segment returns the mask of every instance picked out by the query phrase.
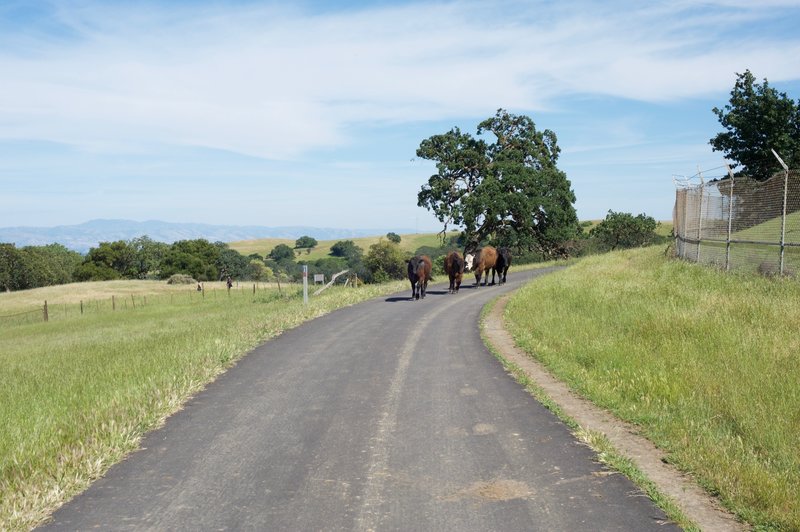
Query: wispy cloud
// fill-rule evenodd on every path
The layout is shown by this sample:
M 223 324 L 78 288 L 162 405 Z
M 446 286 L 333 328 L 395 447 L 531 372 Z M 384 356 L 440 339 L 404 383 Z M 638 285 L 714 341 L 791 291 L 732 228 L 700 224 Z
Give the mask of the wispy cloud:
M 234 7 L 157 4 L 55 3 L 32 24 L 16 26 L 7 11 L 0 51 L 0 139 L 44 139 L 96 150 L 138 149 L 149 143 L 203 146 L 267 158 L 292 158 L 311 150 L 346 144 L 351 126 L 365 123 L 397 123 L 488 115 L 498 106 L 533 111 L 559 107 L 567 94 L 597 94 L 647 101 L 660 101 L 691 97 L 730 87 L 733 72 L 750 68 L 771 80 L 796 78 L 800 69 L 800 37 L 792 34 L 737 42 L 735 35 L 753 22 L 789 11 L 796 20 L 800 10 L 796 2 L 757 3 L 724 1 L 700 5 L 690 2 L 638 3 L 464 2 L 402 4 L 338 12 L 246 4 Z

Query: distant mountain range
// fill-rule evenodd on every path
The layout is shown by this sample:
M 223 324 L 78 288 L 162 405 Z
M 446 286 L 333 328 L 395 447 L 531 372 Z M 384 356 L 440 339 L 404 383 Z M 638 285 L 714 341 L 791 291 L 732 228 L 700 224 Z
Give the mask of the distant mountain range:
M 0 243 L 13 243 L 18 247 L 59 243 L 72 250 L 84 253 L 101 242 L 111 242 L 121 240 L 129 240 L 146 235 L 153 240 L 172 244 L 177 240 L 205 239 L 211 242 L 229 242 L 265 238 L 276 238 L 297 239 L 303 236 L 310 236 L 318 240 L 342 239 L 381 235 L 391 231 L 399 234 L 415 232 L 407 229 L 344 229 L 292 226 L 282 227 L 217 225 L 188 223 L 175 223 L 152 220 L 142 222 L 114 219 L 96 219 L 81 224 L 50 227 L 12 227 L 0 228 Z

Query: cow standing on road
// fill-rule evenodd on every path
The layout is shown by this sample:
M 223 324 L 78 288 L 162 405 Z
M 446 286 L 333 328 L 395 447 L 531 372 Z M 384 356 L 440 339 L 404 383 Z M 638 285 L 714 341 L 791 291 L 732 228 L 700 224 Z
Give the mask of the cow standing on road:
M 477 251 L 473 262 L 473 266 L 476 282 L 476 286 L 480 286 L 481 277 L 485 275 L 483 285 L 486 286 L 489 277 L 489 273 L 495 266 L 497 259 L 497 250 L 491 246 L 485 246 Z
M 431 279 L 431 275 L 432 265 L 430 257 L 426 255 L 421 255 L 414 257 L 408 261 L 408 276 L 412 289 L 412 300 L 424 299 L 426 294 L 427 284 Z
M 512 256 L 510 250 L 506 247 L 497 248 L 497 257 L 495 265 L 492 270 L 492 280 L 491 284 L 495 284 L 495 272 L 498 276 L 498 284 L 505 284 L 507 272 L 511 264 Z
M 444 270 L 448 275 L 450 283 L 448 293 L 454 294 L 458 292 L 462 281 L 465 264 L 464 258 L 462 256 L 458 251 L 450 251 L 445 258 L 444 265 Z

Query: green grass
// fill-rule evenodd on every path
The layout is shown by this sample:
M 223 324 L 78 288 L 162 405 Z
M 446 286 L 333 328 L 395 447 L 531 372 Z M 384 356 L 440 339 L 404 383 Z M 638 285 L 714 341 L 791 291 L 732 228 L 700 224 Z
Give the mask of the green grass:
M 682 511 L 673 500 L 661 493 L 656 485 L 635 465 L 631 459 L 619 453 L 605 434 L 585 429 L 563 411 L 561 407 L 548 396 L 546 392 L 527 375 L 524 370 L 506 358 L 487 341 L 484 332 L 485 318 L 496 301 L 485 307 L 481 316 L 482 337 L 492 353 L 515 379 L 521 385 L 538 401 L 569 427 L 575 437 L 597 452 L 597 459 L 611 469 L 618 471 L 629 479 L 649 497 L 657 507 L 662 509 L 670 520 L 678 524 L 683 530 L 692 531 L 698 530 L 696 526 Z
M 516 342 L 582 395 L 642 428 L 644 434 L 667 452 L 670 461 L 693 476 L 743 520 L 760 527 L 793 530 L 800 529 L 800 351 L 800 285 L 795 281 L 725 273 L 681 261 L 667 261 L 660 246 L 587 258 L 567 270 L 538 280 L 517 293 L 507 305 L 506 317 Z
M 769 241 L 779 243 L 781 234 L 781 217 L 778 216 L 755 226 L 733 233 L 730 237 L 735 240 L 754 240 Z M 787 214 L 785 228 L 785 242 L 792 243 L 800 243 L 800 212 L 796 212 Z
M 187 399 L 257 344 L 291 327 L 337 308 L 405 288 L 405 282 L 363 287 L 331 287 L 304 307 L 299 286 L 283 286 L 282 295 L 275 289 L 257 291 L 245 290 L 202 295 L 184 287 L 174 293 L 147 281 L 139 282 L 141 292 L 150 294 L 145 305 L 142 297 L 137 305 L 84 313 L 74 312 L 76 302 L 110 291 L 135 290 L 136 282 L 120 282 L 103 285 L 88 283 L 51 288 L 34 293 L 1 294 L 0 313 L 43 299 L 43 294 L 74 311 L 55 314 L 49 322 L 0 323 L 0 518 L 0 529 L 29 529 L 42 521 L 54 508 L 84 488 L 127 453 L 135 449 L 143 434 L 157 426 Z
M 353 241 L 355 245 L 361 248 L 365 254 L 369 251 L 369 247 L 382 239 L 386 239 L 385 235 L 354 238 L 345 238 L 319 241 L 317 246 L 308 250 L 304 249 L 295 251 L 296 260 L 312 262 L 322 258 L 330 257 L 331 247 L 340 241 L 347 240 Z M 275 246 L 282 243 L 294 248 L 295 241 L 287 239 L 259 239 L 255 240 L 238 241 L 229 243 L 229 247 L 245 255 L 256 253 L 266 257 Z M 411 253 L 423 246 L 431 246 L 436 247 L 440 245 L 440 239 L 436 233 L 401 234 L 400 248 Z M 447 232 L 448 236 L 456 235 L 458 232 Z

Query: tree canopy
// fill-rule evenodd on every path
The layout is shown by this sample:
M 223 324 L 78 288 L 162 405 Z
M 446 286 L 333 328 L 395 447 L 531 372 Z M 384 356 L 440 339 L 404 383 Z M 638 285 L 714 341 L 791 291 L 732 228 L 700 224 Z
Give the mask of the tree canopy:
M 575 197 L 565 173 L 557 168 L 557 162 L 560 151 L 555 133 L 549 130 L 538 131 L 533 120 L 526 116 L 517 116 L 500 109 L 495 116 L 478 124 L 477 134 L 491 133 L 496 141 L 487 142 L 460 131 L 457 127 L 444 134 L 435 135 L 422 141 L 416 156 L 436 162 L 437 173 L 431 176 L 418 194 L 418 205 L 431 211 L 444 226 L 443 235 L 450 224 L 465 227 L 466 250 L 473 250 L 483 242 L 541 251 L 548 254 L 563 253 L 563 243 L 578 234 L 578 220 L 574 207 Z
M 635 216 L 630 213 L 615 212 L 609 209 L 606 218 L 590 230 L 590 236 L 597 238 L 602 244 L 613 250 L 620 248 L 629 248 L 647 245 L 653 242 L 658 236 L 654 233 L 659 223 L 653 218 L 648 216 L 643 213 Z
M 380 240 L 379 242 L 371 245 L 368 252 L 363 261 L 366 267 L 372 275 L 371 281 L 378 282 L 383 282 L 392 279 L 403 279 L 407 274 L 407 256 L 395 242 Z
M 296 240 L 295 244 L 295 248 L 312 248 L 318 245 L 318 241 L 312 237 L 308 236 L 303 236 Z
M 361 260 L 364 251 L 351 240 L 345 240 L 343 241 L 339 241 L 332 246 L 330 253 L 333 257 L 340 257 L 345 258 L 348 262 L 348 264 L 353 264 Z
M 719 133 L 709 141 L 714 150 L 723 152 L 726 158 L 734 162 L 741 167 L 737 172 L 738 175 L 745 175 L 758 180 L 766 180 L 782 168 L 772 153 L 773 148 L 790 168 L 800 167 L 800 102 L 796 102 L 783 93 L 770 86 L 765 78 L 762 84 L 757 83 L 752 73 L 747 69 L 743 74 L 738 74 L 729 103 L 721 109 L 716 107 L 712 109 L 726 131 Z
M 294 252 L 292 248 L 285 244 L 278 244 L 272 249 L 268 255 L 269 258 L 276 262 L 293 261 L 294 259 Z

